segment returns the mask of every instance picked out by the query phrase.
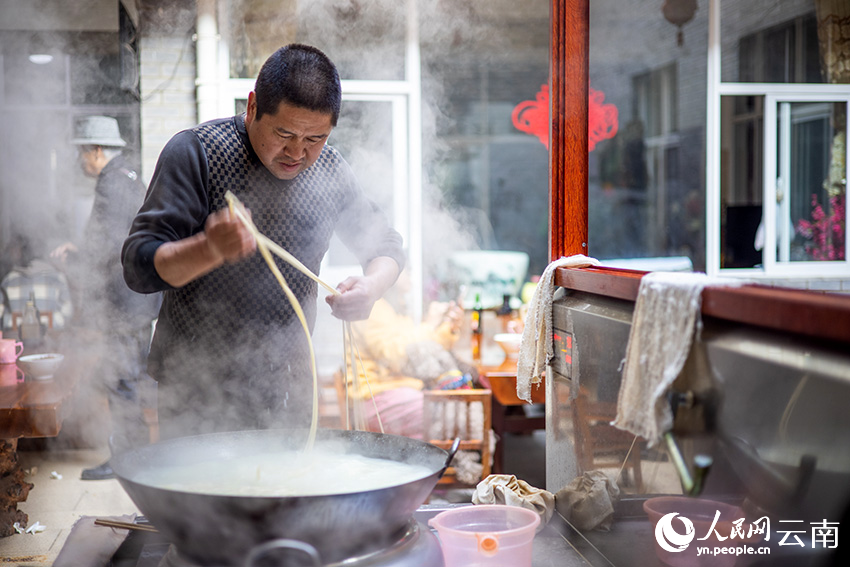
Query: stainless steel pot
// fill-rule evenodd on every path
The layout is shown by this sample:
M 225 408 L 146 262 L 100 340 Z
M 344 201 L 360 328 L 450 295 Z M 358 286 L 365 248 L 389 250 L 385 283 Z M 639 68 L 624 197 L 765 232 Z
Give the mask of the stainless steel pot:
M 168 466 L 239 459 L 248 456 L 304 448 L 307 430 L 261 430 L 226 433 L 217 433 L 173 439 L 134 449 L 112 458 L 111 463 L 121 485 L 140 510 L 186 559 L 204 565 L 241 566 L 252 549 L 268 541 L 283 538 L 305 542 L 316 549 L 324 565 L 363 554 L 391 544 L 406 527 L 416 509 L 423 504 L 446 469 L 456 449 L 448 452 L 427 443 L 404 437 L 359 431 L 319 430 L 316 443 L 342 443 L 345 452 L 425 466 L 431 472 L 425 478 L 376 490 L 353 493 L 290 497 L 223 496 L 177 491 L 138 482 L 139 474 Z

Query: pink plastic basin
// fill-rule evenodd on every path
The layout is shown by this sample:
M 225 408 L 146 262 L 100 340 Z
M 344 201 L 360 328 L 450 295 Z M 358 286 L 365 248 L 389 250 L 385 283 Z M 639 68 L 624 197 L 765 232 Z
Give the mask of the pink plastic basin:
M 706 499 L 677 496 L 652 498 L 645 501 L 643 507 L 652 524 L 657 557 L 665 564 L 674 567 L 729 567 L 735 565 L 737 557 L 730 553 L 714 554 L 714 548 L 734 548 L 744 544 L 754 545 L 761 537 L 754 537 L 745 541 L 738 537 L 732 539 L 733 521 L 746 517 L 742 509 L 725 503 Z M 708 533 L 719 510 L 720 514 L 709 538 L 702 540 Z M 712 553 L 699 555 L 698 548 L 709 548 Z M 693 530 L 689 533 L 688 525 L 680 518 L 685 518 L 690 521 Z M 658 523 L 663 520 L 665 525 L 659 528 Z M 744 525 L 748 525 L 745 519 Z
M 429 525 L 436 529 L 440 540 L 446 567 L 493 567 L 497 566 L 530 567 L 532 559 L 532 546 L 536 529 L 540 521 L 539 515 L 531 510 L 512 506 L 496 505 L 474 505 L 448 510 L 440 513 L 429 521 Z

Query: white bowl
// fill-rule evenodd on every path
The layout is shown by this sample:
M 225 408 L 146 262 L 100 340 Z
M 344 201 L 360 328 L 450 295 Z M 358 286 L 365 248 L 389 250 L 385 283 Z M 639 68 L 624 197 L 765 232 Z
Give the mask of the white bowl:
M 494 340 L 503 350 L 508 358 L 513 359 L 517 359 L 518 357 L 521 344 L 522 334 L 518 333 L 499 333 L 494 336 Z
M 26 380 L 48 380 L 53 378 L 54 374 L 61 364 L 64 359 L 63 354 L 53 353 L 39 354 L 27 355 L 19 357 L 17 363 L 24 370 Z

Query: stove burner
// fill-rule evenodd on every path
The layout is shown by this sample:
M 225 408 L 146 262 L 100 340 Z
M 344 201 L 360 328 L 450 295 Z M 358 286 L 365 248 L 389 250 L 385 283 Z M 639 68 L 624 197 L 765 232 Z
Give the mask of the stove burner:
M 444 563 L 438 538 L 428 527 L 412 518 L 398 533 L 392 544 L 376 549 L 371 549 L 361 554 L 337 562 L 321 565 L 324 567 L 443 567 Z M 154 542 L 144 546 L 135 567 L 231 567 L 215 565 L 200 565 L 182 555 L 175 545 Z M 274 558 L 274 552 L 269 552 L 268 557 Z M 305 553 L 306 566 L 310 564 Z

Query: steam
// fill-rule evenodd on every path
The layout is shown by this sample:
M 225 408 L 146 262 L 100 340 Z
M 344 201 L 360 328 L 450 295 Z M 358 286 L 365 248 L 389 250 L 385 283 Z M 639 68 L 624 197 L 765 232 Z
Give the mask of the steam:
M 437 165 L 456 158 L 457 149 L 440 143 L 438 133 L 459 130 L 445 96 L 444 83 L 458 78 L 444 73 L 449 64 L 465 57 L 464 46 L 471 45 L 500 57 L 512 49 L 505 2 L 465 3 L 430 0 L 417 2 L 422 64 L 424 274 L 426 289 L 433 290 L 425 301 L 454 299 L 458 290 L 436 290 L 428 285 L 445 277 L 446 259 L 453 252 L 492 246 L 492 242 L 482 236 L 480 213 L 447 197 L 450 180 L 444 177 Z M 94 181 L 84 176 L 77 163 L 76 149 L 69 144 L 73 131 L 73 117 L 63 112 L 17 112 L 4 118 L 7 131 L 26 133 L 0 139 L 0 237 L 4 263 L 25 263 L 33 257 L 49 261 L 49 252 L 64 241 L 80 242 L 93 199 Z M 405 38 L 409 3 L 395 0 L 321 0 L 280 6 L 281 16 L 269 15 L 266 32 L 240 38 L 239 50 L 255 55 L 254 61 L 246 54 L 246 67 L 255 71 L 272 49 L 294 40 L 315 45 L 327 53 L 336 63 L 343 79 L 402 80 L 405 76 Z M 111 34 L 88 35 L 46 31 L 5 31 L 0 32 L 0 46 L 6 67 L 6 104 L 47 104 L 73 90 L 76 105 L 84 103 L 86 94 L 97 93 L 98 101 L 114 95 L 118 107 L 140 104 L 139 93 L 122 87 L 119 52 L 121 43 Z M 392 181 L 397 159 L 389 103 L 344 101 L 342 121 L 330 140 L 351 164 L 368 195 L 392 217 L 396 215 Z M 189 37 L 194 24 L 194 9 L 187 3 L 158 3 L 155 8 L 142 8 L 138 25 L 139 38 L 162 37 L 176 39 Z M 99 270 L 75 275 L 78 291 L 113 277 L 113 273 Z M 31 258 L 13 258 L 8 245 L 16 239 L 26 241 L 31 249 Z M 219 26 L 236 37 L 251 30 L 243 20 L 234 19 Z M 240 18 L 259 3 L 234 0 L 229 13 Z M 321 350 L 323 319 L 328 315 L 320 296 L 316 346 Z M 28 60 L 31 54 L 53 55 L 53 60 L 39 64 Z M 102 407 L 80 408 L 79 414 L 103 415 Z M 5 12 L 15 9 L 12 3 L 3 3 L 0 19 L 12 21 Z M 122 124 L 122 133 L 132 146 L 136 136 Z M 324 279 L 335 285 L 339 280 L 331 269 Z M 87 317 L 106 320 L 102 314 L 88 312 Z M 342 249 L 332 248 L 331 256 L 344 254 Z M 115 242 L 113 247 L 116 258 L 122 242 Z M 71 17 L 76 21 L 87 17 L 82 12 Z M 57 10 L 70 18 L 67 6 Z M 135 146 L 127 151 L 134 163 Z M 338 353 L 327 358 L 339 364 Z M 540 3 L 546 18 L 546 3 Z M 117 356 L 102 352 L 91 355 Z

